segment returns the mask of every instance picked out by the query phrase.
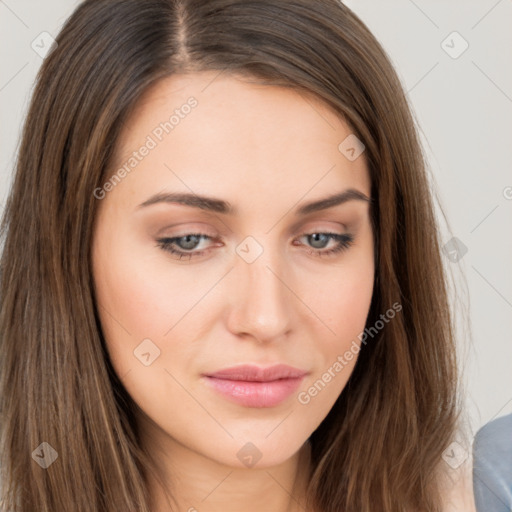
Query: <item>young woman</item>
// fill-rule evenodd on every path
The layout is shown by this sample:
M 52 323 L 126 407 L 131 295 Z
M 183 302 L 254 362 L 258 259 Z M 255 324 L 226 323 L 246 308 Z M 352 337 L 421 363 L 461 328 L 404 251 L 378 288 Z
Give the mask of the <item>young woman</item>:
M 337 0 L 212 0 L 97 0 L 83 2 L 68 20 L 42 66 L 25 125 L 15 177 L 2 223 L 0 376 L 2 497 L 5 510 L 20 512 L 90 511 L 403 512 L 473 510 L 472 493 L 444 455 L 455 439 L 460 411 L 452 326 L 433 204 L 419 140 L 404 92 L 384 50 L 361 21 Z

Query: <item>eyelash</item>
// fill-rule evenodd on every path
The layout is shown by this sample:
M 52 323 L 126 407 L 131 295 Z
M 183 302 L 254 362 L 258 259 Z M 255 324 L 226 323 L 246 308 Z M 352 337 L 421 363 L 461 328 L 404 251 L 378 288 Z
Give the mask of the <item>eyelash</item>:
M 354 236 L 348 233 L 344 234 L 325 232 L 314 232 L 312 233 L 307 233 L 301 236 L 311 236 L 316 234 L 327 235 L 330 240 L 336 240 L 337 244 L 335 247 L 327 250 L 319 250 L 311 249 L 307 250 L 308 254 L 320 257 L 331 256 L 346 250 L 354 243 Z M 195 257 L 201 256 L 209 251 L 209 249 L 194 252 L 178 250 L 172 247 L 176 242 L 176 241 L 189 236 L 199 237 L 205 239 L 210 239 L 213 237 L 199 233 L 188 233 L 184 235 L 176 237 L 170 237 L 159 239 L 157 241 L 157 246 L 163 250 L 172 254 L 179 256 L 179 260 L 188 256 L 189 260 Z

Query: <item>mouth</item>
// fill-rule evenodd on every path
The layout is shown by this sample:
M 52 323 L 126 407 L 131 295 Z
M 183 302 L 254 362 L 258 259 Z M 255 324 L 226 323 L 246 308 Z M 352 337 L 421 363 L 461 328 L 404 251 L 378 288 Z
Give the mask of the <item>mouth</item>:
M 288 398 L 295 392 L 308 372 L 286 365 L 277 365 L 267 368 L 260 368 L 250 364 L 226 369 L 210 374 L 202 375 L 209 387 L 231 401 L 245 407 L 258 408 L 268 408 L 277 406 Z

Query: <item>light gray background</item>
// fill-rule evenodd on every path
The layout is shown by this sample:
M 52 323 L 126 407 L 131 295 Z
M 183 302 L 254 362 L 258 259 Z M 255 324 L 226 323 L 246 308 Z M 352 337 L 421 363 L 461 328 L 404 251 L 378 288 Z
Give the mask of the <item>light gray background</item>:
M 423 144 L 430 164 L 433 185 L 448 220 L 448 227 L 440 217 L 444 244 L 455 235 L 468 249 L 457 264 L 444 257 L 447 269 L 454 275 L 452 300 L 459 328 L 458 339 L 461 355 L 460 365 L 465 381 L 470 434 L 493 418 L 512 412 L 512 271 L 512 66 L 512 0 L 398 0 L 392 1 L 346 0 L 346 4 L 358 14 L 380 41 L 390 56 L 403 82 L 419 126 Z M 69 0 L 0 0 L 0 116 L 0 209 L 5 205 L 21 128 L 36 74 L 43 60 L 30 46 L 43 31 L 56 36 L 62 24 L 79 2 Z M 456 59 L 446 52 L 458 53 L 464 43 L 451 34 L 456 31 L 470 46 Z

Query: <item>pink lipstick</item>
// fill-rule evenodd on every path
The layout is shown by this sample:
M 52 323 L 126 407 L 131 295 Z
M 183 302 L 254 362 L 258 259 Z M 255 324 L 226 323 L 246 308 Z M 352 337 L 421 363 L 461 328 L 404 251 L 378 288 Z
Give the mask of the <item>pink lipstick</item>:
M 276 406 L 288 398 L 298 387 L 308 372 L 284 364 L 280 364 L 266 368 L 262 368 L 251 365 L 243 365 L 225 369 L 212 373 L 204 375 L 206 381 L 213 389 L 232 401 L 246 407 L 265 408 Z

